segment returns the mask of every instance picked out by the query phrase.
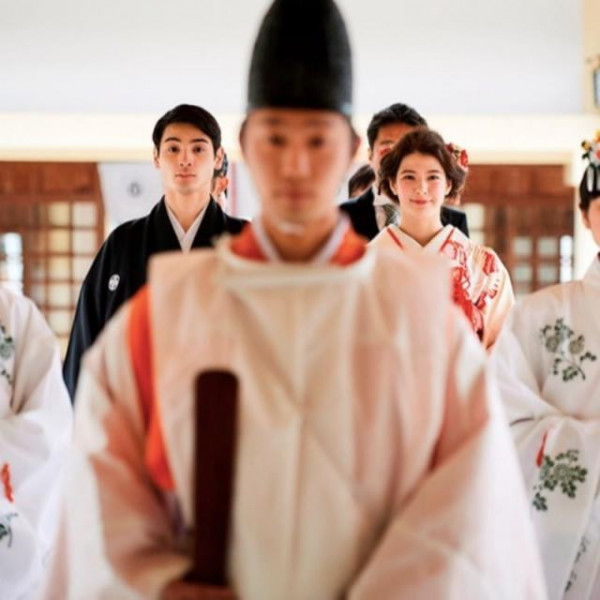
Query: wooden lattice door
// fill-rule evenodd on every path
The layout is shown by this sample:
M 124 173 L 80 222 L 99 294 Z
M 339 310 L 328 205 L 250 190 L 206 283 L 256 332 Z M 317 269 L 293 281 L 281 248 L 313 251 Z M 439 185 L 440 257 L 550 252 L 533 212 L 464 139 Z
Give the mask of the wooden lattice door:
M 471 168 L 467 189 L 463 197 L 463 206 L 468 216 L 472 239 L 491 247 L 496 251 L 509 271 L 516 295 L 521 296 L 551 284 L 571 280 L 573 271 L 574 189 L 564 183 L 564 167 L 557 165 L 476 165 Z
M 0 280 L 4 285 L 21 291 L 35 301 L 59 339 L 63 352 L 66 346 L 80 286 L 104 237 L 104 211 L 96 165 L 87 163 L 0 163 Z

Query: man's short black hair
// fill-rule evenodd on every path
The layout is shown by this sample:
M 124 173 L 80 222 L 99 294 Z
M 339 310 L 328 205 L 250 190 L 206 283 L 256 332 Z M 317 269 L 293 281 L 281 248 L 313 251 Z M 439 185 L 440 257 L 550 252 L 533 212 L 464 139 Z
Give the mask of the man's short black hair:
M 370 164 L 366 164 L 357 169 L 356 171 L 350 178 L 348 182 L 348 192 L 349 198 L 353 198 L 361 194 L 375 182 L 376 175 Z
M 371 120 L 367 130 L 367 135 L 369 148 L 372 149 L 381 127 L 392 124 L 403 124 L 414 127 L 427 126 L 426 120 L 413 108 L 405 104 L 399 103 L 395 103 L 383 109 L 375 114 Z
M 579 186 L 579 195 L 580 197 L 579 208 L 587 214 L 591 203 L 599 198 L 600 198 L 600 168 L 593 165 L 589 165 L 584 173 Z
M 152 138 L 156 151 L 159 151 L 160 143 L 165 130 L 167 126 L 176 123 L 183 123 L 191 125 L 200 130 L 210 138 L 215 153 L 221 146 L 221 130 L 219 125 L 214 116 L 204 109 L 198 106 L 186 104 L 180 104 L 167 112 L 157 121 L 152 134 Z

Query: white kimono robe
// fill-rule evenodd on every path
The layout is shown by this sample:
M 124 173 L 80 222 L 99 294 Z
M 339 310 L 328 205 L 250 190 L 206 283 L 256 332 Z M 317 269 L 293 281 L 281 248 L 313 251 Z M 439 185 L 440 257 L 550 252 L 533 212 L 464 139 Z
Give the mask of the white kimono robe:
M 476 244 L 455 227 L 447 225 L 424 247 L 395 225 L 389 225 L 372 240 L 371 244 L 377 247 L 401 250 L 411 255 L 417 255 L 422 253 L 443 255 L 450 260 L 453 282 L 453 295 L 455 303 L 462 309 L 487 350 L 494 344 L 506 317 L 514 303 L 514 296 L 508 272 L 494 251 L 490 248 Z
M 0 599 L 5 600 L 31 598 L 41 579 L 48 557 L 54 543 L 59 513 L 59 500 L 61 473 L 66 460 L 66 451 L 71 439 L 72 411 L 70 401 L 62 379 L 59 350 L 55 338 L 31 300 L 0 288 Z
M 487 372 L 484 353 L 464 318 L 451 303 L 447 265 L 434 256 L 407 262 L 402 256 L 368 250 L 363 258 L 346 267 L 262 263 L 234 255 L 224 239 L 215 250 L 153 260 L 147 293 L 156 407 L 173 487 L 161 490 L 148 463 L 148 435 L 131 353 L 132 319 L 144 299 L 141 293 L 115 318 L 86 359 L 77 400 L 76 439 L 78 452 L 70 483 L 66 546 L 71 548 L 68 571 L 52 590 L 62 598 L 158 598 L 165 583 L 187 571 L 191 561 L 180 547 L 193 523 L 193 382 L 198 371 L 215 368 L 232 370 L 240 380 L 239 436 L 229 563 L 230 584 L 242 600 L 348 599 L 539 599 L 545 597 L 539 561 L 512 442 Z M 74 498 L 95 496 L 95 502 L 74 502 Z
M 494 351 L 494 361 L 501 387 L 501 392 L 521 461 L 529 497 L 529 507 L 540 543 L 549 593 L 552 599 L 569 598 L 580 600 L 600 598 L 600 261 L 595 259 L 583 280 L 555 286 L 534 293 L 517 304 Z

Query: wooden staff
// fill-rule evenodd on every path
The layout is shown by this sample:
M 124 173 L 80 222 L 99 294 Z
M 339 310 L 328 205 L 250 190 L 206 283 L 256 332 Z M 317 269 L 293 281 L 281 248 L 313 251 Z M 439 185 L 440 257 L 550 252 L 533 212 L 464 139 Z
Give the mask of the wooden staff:
M 238 379 L 229 371 L 206 371 L 199 374 L 196 381 L 195 484 L 195 527 L 193 561 L 192 570 L 185 579 L 190 582 L 219 586 L 227 586 L 227 551 L 233 495 L 237 425 Z

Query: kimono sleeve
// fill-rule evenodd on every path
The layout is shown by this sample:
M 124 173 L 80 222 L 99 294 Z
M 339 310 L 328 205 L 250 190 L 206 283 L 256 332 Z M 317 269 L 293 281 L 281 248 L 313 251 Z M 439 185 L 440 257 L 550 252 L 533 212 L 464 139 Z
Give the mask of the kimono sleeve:
M 172 500 L 154 486 L 145 466 L 144 453 L 146 430 L 128 348 L 128 329 L 129 303 L 120 309 L 85 358 L 78 390 L 75 430 L 75 448 L 69 470 L 62 531 L 61 564 L 69 564 L 61 576 L 63 580 L 49 585 L 48 590 L 59 590 L 63 598 L 101 597 L 106 598 L 158 598 L 165 584 L 183 574 L 189 568 L 190 560 L 176 545 L 176 522 L 172 508 Z M 49 591 L 47 598 L 54 597 Z
M 0 420 L 0 596 L 4 599 L 21 598 L 32 591 L 40 581 L 49 555 L 54 545 L 58 519 L 61 477 L 71 436 L 72 410 L 62 378 L 59 352 L 55 338 L 33 303 L 26 298 L 14 296 L 2 314 L 3 337 L 0 352 L 2 359 L 2 385 L 8 384 L 10 391 L 2 401 Z
M 558 411 L 543 398 L 542 389 L 544 378 L 544 369 L 538 332 L 533 325 L 533 316 L 527 309 L 528 303 L 520 303 L 511 313 L 494 349 L 491 362 L 498 384 L 503 405 L 521 461 L 526 481 L 530 480 L 537 471 L 536 456 L 541 446 L 543 435 L 553 421 L 557 419 Z
M 106 297 L 102 283 L 107 279 L 106 271 L 111 252 L 108 240 L 96 257 L 81 287 L 75 314 L 63 367 L 63 374 L 66 385 L 72 400 L 74 399 L 83 355 L 92 345 L 105 325 L 106 305 Z
M 533 523 L 538 537 L 551 599 L 562 598 L 567 588 L 573 597 L 587 598 L 596 576 L 600 546 L 591 544 L 597 534 L 597 524 L 593 518 L 600 479 L 600 430 L 593 419 L 586 419 L 578 401 L 583 394 L 568 386 L 575 384 L 567 378 L 564 382 L 553 367 L 548 345 L 552 348 L 553 339 L 544 338 L 539 316 L 548 313 L 544 301 L 549 295 L 540 294 L 517 306 L 493 354 L 494 366 L 499 379 L 502 398 L 507 413 L 528 491 Z M 562 396 L 570 402 L 572 412 L 557 408 L 554 403 Z M 589 390 L 584 396 L 589 399 Z
M 497 274 L 499 281 L 497 292 L 495 296 L 491 301 L 485 317 L 485 328 L 483 342 L 484 346 L 488 351 L 492 348 L 496 341 L 509 313 L 515 302 L 513 290 L 508 271 L 497 256 L 496 258 L 499 270 Z
M 445 413 L 431 468 L 385 527 L 381 541 L 349 593 L 352 600 L 406 598 L 414 600 L 480 598 L 522 600 L 543 599 L 545 595 L 541 566 L 527 509 L 524 491 L 514 451 L 482 349 L 462 318 L 453 317 L 446 374 Z

